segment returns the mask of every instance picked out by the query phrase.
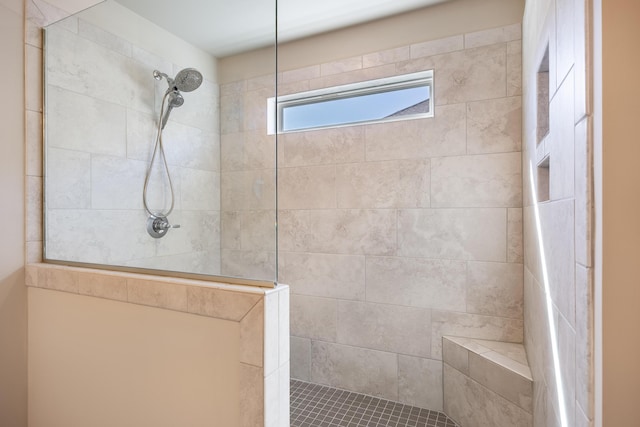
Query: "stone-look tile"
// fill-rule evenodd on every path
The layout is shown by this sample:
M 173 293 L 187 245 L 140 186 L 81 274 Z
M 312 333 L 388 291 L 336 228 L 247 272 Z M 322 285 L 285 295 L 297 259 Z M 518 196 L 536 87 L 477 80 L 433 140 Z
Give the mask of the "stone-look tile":
M 432 310 L 431 357 L 438 360 L 442 360 L 442 335 L 448 335 L 501 341 L 512 342 L 522 342 L 523 338 L 523 324 L 522 320 L 472 314 Z
M 244 145 L 245 133 L 241 132 L 236 133 L 222 134 L 220 138 L 220 165 L 221 171 L 238 171 L 244 169 Z
M 574 197 L 575 161 L 574 135 L 575 131 L 573 118 L 574 98 L 573 73 L 571 71 L 560 87 L 550 103 L 550 132 L 548 141 L 551 143 L 550 156 L 549 176 L 550 200 L 556 200 Z
M 303 80 L 305 81 L 300 81 L 288 83 L 283 83 L 278 85 L 277 89 L 278 91 L 278 95 L 281 96 L 298 93 L 308 91 L 310 86 L 308 80 Z
M 53 267 L 49 268 L 37 268 L 37 287 L 67 292 L 78 293 L 79 287 L 79 280 L 78 273 L 72 269 L 64 267 Z
M 339 165 L 336 169 L 335 188 L 338 208 L 381 208 L 404 207 L 428 207 L 430 202 L 430 164 L 428 159 L 416 161 L 411 160 L 397 161 L 358 163 L 343 165 Z M 319 198 L 321 197 L 316 189 L 314 195 Z
M 507 262 L 516 263 L 523 263 L 524 258 L 523 253 L 523 212 L 522 208 L 509 208 L 507 214 Z
M 235 321 L 240 321 L 249 311 L 253 307 L 257 304 L 260 299 L 259 295 L 254 295 L 227 291 L 206 287 L 200 287 L 192 286 L 187 289 L 188 311 L 195 314 L 199 314 L 211 317 Z
M 127 290 L 127 282 L 126 277 L 119 275 L 99 274 L 80 272 L 78 274 L 78 290 L 79 294 L 120 301 L 128 301 Z
M 594 422 L 586 415 L 584 410 L 578 406 L 576 406 L 576 427 L 592 427 L 594 426 Z
M 412 159 L 439 156 L 451 156 L 464 154 L 466 150 L 465 133 L 465 112 L 466 108 L 464 104 L 436 107 L 433 118 L 418 119 L 368 125 L 365 126 L 366 150 L 366 161 L 404 159 Z
M 494 154 L 438 158 L 431 160 L 431 207 L 518 207 L 522 205 L 522 190 L 521 157 L 520 153 L 502 153 Z
M 431 56 L 461 50 L 464 48 L 464 39 L 463 35 L 452 36 L 444 38 L 420 43 L 412 44 L 410 47 L 410 55 L 412 59 Z
M 187 287 L 167 282 L 160 282 L 151 280 L 135 279 L 127 279 L 128 299 L 130 303 L 138 304 L 186 312 L 188 308 L 187 297 Z
M 275 96 L 275 88 L 268 88 L 245 93 L 244 100 L 244 131 L 255 130 L 259 130 L 266 133 L 267 128 L 267 108 L 265 108 L 266 104 L 268 98 Z
M 389 210 L 308 210 L 292 211 L 284 210 L 279 213 L 279 228 L 280 250 L 295 252 L 315 252 L 341 254 L 358 254 L 389 255 L 394 253 L 396 248 L 396 212 Z
M 354 300 L 365 300 L 365 257 L 357 255 L 340 255 L 286 252 L 280 251 L 279 256 L 279 267 L 278 274 L 280 282 L 290 285 L 292 293 L 313 296 Z
M 557 23 L 556 28 L 556 74 L 559 84 L 563 80 L 567 73 L 574 64 L 575 57 L 574 54 L 574 40 L 575 32 L 574 28 L 575 22 L 575 0 L 558 0 L 555 2 Z
M 443 377 L 444 387 L 444 410 L 446 414 L 459 424 L 464 426 L 527 427 L 531 427 L 533 422 L 532 415 L 505 399 L 445 364 Z
M 279 427 L 284 425 L 280 423 L 280 404 L 279 400 L 280 394 L 280 376 L 278 371 L 275 371 L 265 377 L 264 384 L 264 418 L 263 422 L 257 425 L 262 425 L 265 427 Z
M 41 241 L 37 241 L 33 242 L 26 242 L 26 263 L 37 263 L 42 262 L 43 254 L 43 245 Z
M 316 341 L 312 341 L 311 350 L 311 381 L 320 384 L 329 384 L 335 387 L 396 401 L 398 400 L 398 363 L 396 354 L 335 344 Z
M 126 111 L 124 107 L 100 99 L 79 94 L 49 85 L 47 92 L 47 112 L 49 116 L 47 122 L 47 146 L 91 153 L 126 157 Z
M 43 128 L 42 113 L 30 111 L 26 111 L 26 131 L 25 140 L 27 148 L 26 151 L 26 174 L 30 176 L 42 176 L 43 164 Z
M 484 357 L 510 369 L 520 373 L 522 375 L 530 378 L 530 369 L 528 369 L 528 363 L 525 350 L 523 344 L 513 343 L 508 343 L 497 341 L 475 339 L 474 341 L 479 345 L 485 347 L 490 351 L 483 353 Z
M 247 80 L 240 80 L 235 82 L 225 83 L 220 85 L 220 96 L 230 96 L 234 95 L 243 94 L 246 89 L 247 91 Z
M 54 164 L 57 170 L 64 164 L 65 168 L 61 171 L 57 172 L 54 180 L 56 192 L 54 193 L 56 202 L 53 207 L 79 208 L 88 207 L 95 209 L 127 209 L 131 210 L 143 208 L 141 194 L 145 176 L 148 166 L 147 162 L 126 159 L 121 157 L 106 156 L 65 150 L 58 150 L 58 158 L 65 163 L 58 165 Z M 150 181 L 148 194 L 162 196 L 155 190 L 164 189 L 165 182 Z M 165 204 L 152 195 L 149 199 L 152 203 L 149 208 L 156 209 Z M 140 184 L 138 191 L 132 191 L 131 187 L 136 184 Z M 90 171 L 86 164 L 91 157 Z M 90 185 L 90 194 L 84 194 Z
M 221 209 L 227 211 L 232 210 L 255 209 L 275 209 L 275 170 L 255 170 L 257 171 L 235 172 L 224 172 L 220 174 Z
M 465 48 L 469 49 L 470 48 L 508 42 L 521 39 L 522 35 L 522 25 L 518 23 L 512 25 L 470 33 L 464 34 L 465 44 Z
M 50 147 L 47 152 L 47 192 L 46 196 L 48 209 L 86 209 L 91 208 L 91 154 L 84 152 L 58 149 Z M 132 193 L 128 184 L 123 188 L 119 186 L 113 190 L 119 189 L 127 193 Z M 134 194 L 137 203 L 134 208 L 138 208 L 141 203 L 139 194 Z M 118 158 L 118 163 L 126 160 Z M 109 179 L 118 177 L 109 176 Z M 100 171 L 96 170 L 96 176 Z M 119 200 L 113 200 L 116 204 Z
M 319 77 L 321 74 L 321 69 L 320 65 L 314 65 L 308 67 L 285 71 L 280 75 L 279 83 L 289 83 L 304 80 L 308 80 Z
M 275 210 L 256 210 L 254 211 L 245 211 L 240 213 L 241 221 L 240 236 L 241 248 L 254 251 L 274 251 L 276 238 L 275 221 Z
M 458 311 L 464 311 L 466 307 L 466 261 L 433 260 L 416 258 L 382 257 L 367 257 L 366 264 L 366 295 L 367 301 L 400 305 Z
M 592 153 L 590 149 L 589 138 L 591 123 L 591 119 L 586 119 L 575 125 L 575 237 L 575 248 L 576 262 L 586 266 L 592 266 L 592 254 L 593 250 L 592 237 L 592 225 L 591 221 L 593 208 L 592 173 Z
M 269 89 L 274 90 L 277 82 L 277 78 L 275 73 L 259 76 L 247 79 L 246 82 L 246 90 L 251 91 L 263 89 Z
M 398 72 L 413 72 L 425 69 L 434 69 L 434 84 L 437 89 L 434 99 L 435 106 L 463 103 L 473 101 L 506 97 L 506 43 L 494 45 L 479 47 L 410 61 L 398 64 Z
M 244 131 L 244 100 L 243 93 L 229 93 L 231 94 L 220 96 L 220 131 L 221 135 L 237 133 Z
M 498 394 L 531 414 L 533 410 L 533 390 L 532 381 L 481 356 L 470 352 L 469 357 L 469 377 L 476 381 L 490 390 Z
M 576 401 L 578 406 L 584 409 L 589 419 L 593 419 L 594 415 L 594 395 L 593 354 L 592 350 L 593 346 L 593 337 L 594 320 L 593 309 L 594 305 L 593 296 L 593 269 L 587 268 L 576 264 L 576 385 Z
M 302 338 L 291 336 L 290 340 L 291 346 L 291 378 L 298 379 L 304 381 L 310 381 L 311 357 L 311 340 L 306 338 Z
M 42 218 L 43 206 L 43 179 L 40 177 L 36 177 L 26 176 L 26 238 L 27 242 L 38 241 L 43 241 L 43 222 Z
M 264 169 L 269 169 L 275 167 L 276 140 L 275 135 L 269 135 L 263 130 L 247 131 L 244 133 L 243 156 L 243 170 Z
M 399 401 L 402 403 L 432 410 L 442 411 L 443 406 L 442 383 L 442 362 L 429 359 L 419 358 L 402 355 L 398 355 L 398 373 Z
M 220 171 L 220 137 L 216 133 L 191 126 L 181 124 L 176 122 L 165 128 L 163 135 L 164 145 L 168 163 L 186 168 L 196 169 L 208 171 Z M 150 138 L 143 141 L 147 148 L 151 150 Z M 149 161 L 152 156 L 149 155 L 139 160 Z M 127 117 L 131 116 L 130 111 Z M 155 129 L 153 133 L 155 138 Z
M 220 210 L 220 173 L 184 168 L 180 170 L 180 200 L 182 209 L 189 210 Z
M 542 277 L 541 256 L 539 246 L 539 238 L 541 231 L 539 232 L 536 223 L 536 218 L 533 206 L 523 208 L 523 248 L 524 264 L 538 281 Z
M 290 359 L 290 291 L 287 285 L 278 284 L 278 332 L 278 338 L 279 342 L 278 347 L 278 362 L 280 367 L 281 367 L 289 363 Z M 287 376 L 288 374 L 288 367 L 287 369 Z
M 507 47 L 507 96 L 514 96 L 522 94 L 522 64 L 521 41 L 508 42 Z
M 240 402 L 242 402 L 240 410 L 240 427 L 252 427 L 264 425 L 264 378 L 262 368 L 240 363 Z
M 534 404 L 533 423 L 534 427 L 549 427 L 549 424 L 547 424 L 547 404 L 546 385 L 541 381 L 534 381 Z
M 157 246 L 156 251 L 156 257 L 175 255 L 193 255 L 198 252 L 208 252 L 217 254 L 214 260 L 219 260 L 220 242 L 220 217 L 219 212 L 189 211 L 174 211 L 171 215 L 170 221 L 172 225 L 180 225 L 180 229 L 175 229 L 168 233 Z M 169 268 L 169 265 L 164 265 L 163 268 Z M 159 264 L 155 265 L 163 265 L 158 259 Z M 209 260 L 213 263 L 214 259 Z
M 246 364 L 258 367 L 264 367 L 264 352 L 266 349 L 265 331 L 268 326 L 265 321 L 265 301 L 260 299 L 240 321 L 240 352 L 239 356 L 240 362 Z M 191 306 L 188 308 L 191 310 Z
M 362 59 L 363 67 L 366 68 L 390 64 L 406 60 L 410 58 L 410 46 L 404 46 L 398 48 L 390 49 L 369 54 L 363 55 Z
M 574 200 L 567 200 L 548 203 L 540 205 L 540 212 L 542 227 L 542 236 L 548 273 L 549 287 L 552 298 L 557 307 L 571 325 L 575 325 L 575 298 L 576 294 L 575 285 L 575 274 L 574 205 Z
M 278 144 L 282 149 L 281 167 L 291 167 L 313 165 L 348 163 L 365 161 L 364 126 L 350 126 L 334 129 L 327 129 L 283 134 L 278 136 Z
M 221 252 L 221 275 L 233 277 L 247 277 L 258 280 L 275 281 L 275 266 L 276 260 L 275 251 L 230 250 L 224 248 Z
M 472 313 L 511 318 L 522 319 L 523 313 L 523 268 L 522 264 L 502 263 L 468 262 L 467 303 L 466 312 Z
M 321 75 L 324 76 L 342 73 L 359 69 L 361 69 L 363 65 L 363 58 L 360 56 L 358 56 L 327 63 L 320 64 Z
M 279 333 L 280 333 L 279 322 L 280 318 L 279 313 L 279 301 L 278 290 L 271 290 L 266 292 L 264 299 L 264 318 L 263 322 L 264 334 L 264 375 L 269 375 L 277 370 L 279 366 L 279 350 L 280 346 Z
M 525 294 L 525 305 L 524 316 L 525 322 L 524 345 L 527 353 L 527 357 L 532 373 L 533 378 L 535 379 L 534 384 L 544 380 L 545 372 L 544 364 L 547 356 L 551 351 L 551 344 L 549 340 L 549 328 L 544 295 L 542 290 L 535 280 L 530 272 L 525 267 L 525 280 L 524 284 Z
M 318 89 L 336 86 L 389 77 L 397 75 L 395 64 L 388 64 L 373 67 L 365 68 L 361 70 L 357 70 L 316 78 L 309 81 L 309 89 Z
M 40 266 L 33 264 L 29 264 L 25 266 L 25 285 L 28 287 L 38 287 L 38 281 Z
M 575 425 L 576 390 L 577 368 L 578 363 L 576 349 L 576 333 L 573 328 L 562 315 L 557 315 L 557 340 L 559 365 L 562 378 L 562 385 L 564 392 L 564 404 L 567 414 L 567 421 L 568 425 Z M 558 404 L 561 400 L 558 396 L 554 403 Z
M 318 166 L 287 168 L 278 169 L 278 187 L 279 209 L 327 209 L 336 207 L 336 166 Z
M 221 214 L 221 222 L 220 226 L 221 230 L 221 248 L 228 249 L 241 249 L 241 224 L 242 211 L 223 211 Z
M 27 45 L 25 48 L 25 105 L 27 111 L 43 112 L 42 88 L 43 86 L 42 79 L 42 50 L 33 46 Z
M 521 133 L 522 107 L 521 97 L 510 97 L 483 101 L 472 102 L 467 104 L 467 153 L 472 154 L 477 154 L 521 151 Z
M 442 359 L 444 363 L 454 368 L 467 376 L 469 375 L 469 351 L 463 346 L 452 340 L 447 337 L 443 337 Z
M 387 351 L 422 357 L 430 357 L 431 310 L 427 309 L 361 302 L 339 300 L 338 305 L 337 334 L 337 342 L 358 347 Z
M 405 257 L 416 257 L 505 262 L 506 258 L 506 209 L 501 209 L 478 208 L 476 209 L 425 209 L 399 210 L 398 215 L 398 248 L 397 255 Z M 482 223 L 482 227 L 477 226 Z
M 592 71 L 588 65 L 587 60 L 587 46 L 590 46 L 591 40 L 591 35 L 587 30 L 590 26 L 591 10 L 587 8 L 587 2 L 583 0 L 575 0 L 573 15 L 574 19 L 574 64 L 573 64 L 575 83 L 575 104 L 574 108 L 575 122 L 578 123 L 586 114 L 592 114 L 592 103 L 588 100 L 592 99 L 591 91 L 593 86 L 587 83 L 591 78 Z
M 291 333 L 293 336 L 324 340 L 325 341 L 335 342 L 337 334 L 338 306 L 338 301 L 334 299 L 322 298 L 298 295 L 291 295 L 290 309 L 291 323 Z
M 79 35 L 97 44 L 107 48 L 112 51 L 117 52 L 125 56 L 132 57 L 132 46 L 130 42 L 125 39 L 121 38 L 114 34 L 108 32 L 103 29 L 84 20 L 80 19 L 78 21 L 78 31 Z

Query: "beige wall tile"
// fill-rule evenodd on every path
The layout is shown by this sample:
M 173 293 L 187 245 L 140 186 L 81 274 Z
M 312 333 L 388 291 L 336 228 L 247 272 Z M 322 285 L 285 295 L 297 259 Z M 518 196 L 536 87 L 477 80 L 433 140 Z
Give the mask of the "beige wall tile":
M 125 276 L 116 275 L 98 274 L 78 272 L 78 290 L 79 294 L 103 298 L 120 301 L 128 301 L 127 282 Z
M 221 149 L 220 158 L 221 171 L 233 171 L 242 170 L 244 166 L 244 133 L 240 132 L 236 133 L 222 134 L 220 140 L 220 151 Z
M 254 130 L 267 131 L 267 108 L 265 108 L 266 104 L 268 98 L 275 96 L 275 88 L 269 88 L 246 92 L 244 98 L 244 131 Z
M 469 351 L 463 346 L 443 336 L 442 360 L 444 364 L 447 364 L 467 376 L 469 375 Z
M 309 81 L 309 88 L 313 90 L 323 88 L 342 85 L 393 76 L 396 75 L 396 68 L 395 64 L 385 64 L 387 65 L 373 66 L 361 70 L 357 70 L 316 78 Z
M 515 41 L 507 43 L 507 96 L 511 96 L 522 95 L 522 54 L 520 53 L 521 49 L 521 41 Z
M 591 120 L 586 118 L 576 125 L 575 130 L 575 201 L 575 241 L 576 261 L 585 266 L 592 266 L 592 250 L 593 242 L 591 213 L 593 205 L 592 174 L 592 151 L 589 146 L 589 139 Z
M 471 352 L 469 355 L 469 366 L 470 378 L 515 404 L 529 413 L 532 413 L 533 407 L 533 386 L 532 381 L 481 356 Z
M 523 268 L 522 264 L 504 263 L 468 262 L 467 300 L 466 312 L 495 316 L 522 319 L 523 313 Z
M 472 102 L 467 104 L 467 152 L 471 154 L 494 153 L 520 151 L 521 147 L 521 124 L 522 110 L 520 97 L 510 97 L 483 101 Z
M 34 177 L 28 176 L 26 180 L 26 238 L 27 242 L 36 241 L 43 241 L 43 236 L 42 216 L 43 208 L 43 179 L 40 177 Z
M 310 381 L 311 348 L 311 340 L 306 338 L 302 338 L 291 336 L 291 378 L 298 379 L 304 381 Z
M 188 311 L 187 296 L 187 287 L 165 282 L 158 282 L 150 280 L 134 279 L 127 279 L 128 297 L 128 301 L 132 303 L 180 311 Z
M 442 360 L 442 335 L 448 335 L 511 342 L 522 342 L 523 336 L 523 324 L 522 320 L 463 313 L 432 310 L 432 332 L 431 357 L 438 360 Z
M 252 427 L 264 425 L 264 378 L 262 369 L 254 366 L 240 363 L 240 401 L 242 405 L 240 412 L 240 427 Z
M 365 161 L 364 126 L 350 126 L 334 129 L 324 129 L 320 130 L 283 134 L 278 137 L 278 145 L 282 147 L 283 153 L 281 167 L 287 167 L 304 166 L 311 165 L 358 162 Z
M 410 48 L 407 46 L 381 51 L 365 55 L 362 58 L 363 67 L 365 68 L 372 67 L 399 62 L 410 58 Z
M 25 106 L 28 111 L 42 112 L 42 92 L 42 50 L 28 44 L 25 48 Z
M 508 208 L 507 231 L 507 262 L 516 263 L 523 263 L 523 219 L 522 221 L 523 213 L 522 208 Z
M 338 254 L 370 254 L 377 255 L 394 254 L 396 246 L 396 211 L 384 210 L 304 210 L 295 211 L 284 210 L 279 213 L 279 229 L 280 249 L 286 251 L 331 253 Z
M 593 402 L 595 390 L 593 368 L 594 363 L 593 344 L 593 338 L 591 332 L 593 330 L 594 320 L 593 307 L 594 309 L 594 294 L 593 269 L 586 268 L 580 265 L 576 265 L 576 400 L 579 407 L 586 408 L 586 415 L 592 420 L 594 416 L 594 407 Z
M 406 257 L 417 257 L 505 262 L 506 258 L 506 210 L 500 209 L 477 208 L 479 209 L 425 209 L 399 210 L 398 215 L 398 255 Z M 483 228 L 477 225 L 483 223 Z
M 360 55 L 356 57 L 348 58 L 342 60 L 326 63 L 320 64 L 321 72 L 322 76 L 332 75 L 355 70 L 363 68 L 363 59 Z
M 276 214 L 274 210 L 253 210 L 241 212 L 241 224 L 240 235 L 241 247 L 246 250 L 255 251 L 275 251 L 276 232 L 274 224 L 276 223 Z
M 27 146 L 26 153 L 26 174 L 32 176 L 42 176 L 43 164 L 43 128 L 42 113 L 31 111 L 26 111 L 26 132 L 25 141 Z
M 444 364 L 444 411 L 459 424 L 463 426 L 472 425 L 487 425 L 505 427 L 514 426 L 531 427 L 533 423 L 532 415 L 495 393 L 482 386 L 449 366 Z
M 431 56 L 461 50 L 464 48 L 464 35 L 456 35 L 453 36 L 421 43 L 412 44 L 410 47 L 410 55 L 412 59 Z
M 432 159 L 431 166 L 431 207 L 518 207 L 522 205 L 522 190 L 521 157 L 520 153 L 502 153 L 482 155 L 450 157 Z
M 224 248 L 221 252 L 221 275 L 233 277 L 248 277 L 258 280 L 275 281 L 275 266 L 276 260 L 275 251 L 230 250 Z
M 365 257 L 357 255 L 342 255 L 284 252 L 280 251 L 279 256 L 279 281 L 291 285 L 291 293 L 314 296 L 343 299 L 364 300 L 365 296 Z
M 240 321 L 249 311 L 253 307 L 259 302 L 260 298 L 258 295 L 253 295 L 226 291 L 212 288 L 192 286 L 187 289 L 188 308 L 189 312 L 233 321 Z
M 258 367 L 265 367 L 264 361 L 266 353 L 266 341 L 265 332 L 269 325 L 265 323 L 265 301 L 261 298 L 244 316 L 240 322 L 240 362 L 246 364 Z
M 428 207 L 430 197 L 430 165 L 429 160 L 414 161 L 410 160 L 400 161 L 359 163 L 341 165 L 336 168 L 336 178 L 335 185 L 338 208 L 380 208 L 403 207 Z
M 430 357 L 431 310 L 427 309 L 361 302 L 340 300 L 338 304 L 337 341 L 339 343 L 361 347 L 424 357 Z
M 37 277 L 37 287 L 67 292 L 78 293 L 79 285 L 79 280 L 78 273 L 70 268 L 62 267 L 55 267 L 53 268 L 38 268 Z
M 241 230 L 242 222 L 241 220 L 243 213 L 242 211 L 223 211 L 221 214 L 221 248 L 228 249 L 241 249 Z
M 466 263 L 462 261 L 434 260 L 415 258 L 385 257 L 367 257 L 366 269 L 367 301 L 400 305 L 458 311 L 464 311 L 466 307 Z
M 408 120 L 404 121 L 375 124 L 365 126 L 366 150 L 366 161 L 402 159 L 413 159 L 438 156 L 445 156 L 460 155 L 465 153 L 465 104 L 436 107 L 433 118 Z
M 289 83 L 304 80 L 309 80 L 321 76 L 320 65 L 314 65 L 308 67 L 282 72 L 279 82 L 284 83 Z
M 278 170 L 279 188 L 278 194 L 280 209 L 323 209 L 336 208 L 336 166 L 311 166 L 309 167 L 285 168 Z
M 243 156 L 243 170 L 264 169 L 271 169 L 275 167 L 276 145 L 276 140 L 275 135 L 269 135 L 263 130 L 258 130 L 254 131 L 247 131 L 244 133 Z
M 291 334 L 294 336 L 321 340 L 335 342 L 337 334 L 337 319 L 338 301 L 333 299 L 322 298 L 298 295 L 292 295 L 290 312 L 291 320 Z
M 220 96 L 220 129 L 221 135 L 237 133 L 244 131 L 244 104 L 243 93 L 229 93 L 231 94 Z
M 54 209 L 60 208 L 65 209 L 91 209 L 91 154 L 86 152 L 58 149 L 49 146 L 47 153 L 48 164 L 47 171 L 47 209 Z M 140 195 L 136 194 L 136 207 L 141 204 Z M 108 157 L 106 159 L 116 159 L 121 162 L 125 159 Z M 124 190 L 131 192 L 128 184 Z M 96 175 L 99 175 L 99 170 L 96 170 Z
M 398 368 L 397 355 L 395 354 L 317 341 L 313 341 L 311 353 L 311 381 L 320 384 L 331 384 L 336 387 L 358 392 L 395 401 L 398 399 Z
M 419 358 L 408 356 L 398 355 L 398 379 L 399 393 L 398 397 L 400 402 L 405 404 L 433 410 L 442 411 L 443 406 L 442 385 L 442 362 L 429 359 Z
M 42 241 L 37 241 L 33 242 L 26 242 L 26 263 L 37 263 L 42 262 L 43 254 L 43 246 Z
M 521 39 L 522 35 L 522 25 L 519 23 L 508 26 L 468 33 L 464 35 L 465 43 L 465 48 L 469 49 L 474 47 L 483 46 L 499 43 L 507 42 Z

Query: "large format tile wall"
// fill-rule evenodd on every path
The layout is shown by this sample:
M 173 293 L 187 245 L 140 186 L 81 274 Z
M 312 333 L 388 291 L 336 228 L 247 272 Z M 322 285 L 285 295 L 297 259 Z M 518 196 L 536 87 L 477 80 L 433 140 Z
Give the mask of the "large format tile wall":
M 152 72 L 155 68 L 172 76 L 182 68 L 199 64 L 175 64 L 77 17 L 70 17 L 47 29 L 47 152 L 47 256 L 52 259 L 143 267 L 219 275 L 220 243 L 218 84 L 205 80 L 199 90 L 184 94 L 185 104 L 174 110 L 164 132 L 164 145 L 175 191 L 175 209 L 168 219 L 182 228 L 171 230 L 163 239 L 154 239 L 146 233 L 147 214 L 143 208 L 142 191 L 155 140 L 157 122 L 166 82 L 154 80 Z M 168 183 L 161 172 L 162 160 L 158 157 L 149 187 L 150 208 L 155 211 L 166 211 L 168 204 Z M 28 116 L 34 128 L 41 123 L 40 112 L 30 112 Z M 78 241 L 91 241 L 79 253 Z
M 442 335 L 453 335 L 514 342 L 523 342 L 523 288 L 521 138 L 521 24 L 514 25 L 450 37 L 281 72 L 278 94 L 290 93 L 426 70 L 434 69 L 435 117 L 283 134 L 278 137 L 278 173 L 279 281 L 291 285 L 292 377 L 373 395 L 430 409 L 442 410 Z
M 550 0 L 538 2 L 527 2 L 524 21 L 523 103 L 524 115 L 523 134 L 525 278 L 525 345 L 534 380 L 534 426 L 570 425 L 575 427 L 593 425 L 593 270 L 592 247 L 592 119 L 589 26 L 589 2 L 582 0 Z M 549 131 L 545 138 L 537 137 L 539 111 L 548 114 Z M 538 72 L 548 47 L 548 82 L 538 78 Z M 548 168 L 538 169 L 537 165 L 548 156 Z M 538 101 L 538 92 L 544 100 L 547 90 L 549 102 Z M 544 194 L 543 201 L 536 203 L 537 194 Z M 539 192 L 537 187 L 548 187 L 545 191 Z M 530 177 L 530 168 L 532 172 L 534 189 Z
M 267 99 L 275 96 L 276 85 L 275 74 L 263 76 L 222 84 L 220 88 L 221 154 L 221 275 L 236 276 L 275 281 L 276 253 L 276 137 L 267 133 Z

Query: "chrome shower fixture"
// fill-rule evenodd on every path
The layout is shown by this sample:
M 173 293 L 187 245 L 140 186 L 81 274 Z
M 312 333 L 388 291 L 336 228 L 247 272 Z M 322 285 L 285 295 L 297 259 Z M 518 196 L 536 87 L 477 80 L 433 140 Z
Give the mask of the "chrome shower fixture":
M 184 99 L 181 92 L 190 92 L 195 90 L 202 84 L 203 78 L 202 74 L 194 68 L 187 68 L 178 72 L 174 80 L 166 74 L 154 69 L 153 75 L 156 80 L 166 79 L 168 87 L 163 98 L 163 102 L 167 98 L 167 105 L 166 110 L 161 119 L 161 128 L 164 129 L 173 108 L 181 107 L 184 103 Z

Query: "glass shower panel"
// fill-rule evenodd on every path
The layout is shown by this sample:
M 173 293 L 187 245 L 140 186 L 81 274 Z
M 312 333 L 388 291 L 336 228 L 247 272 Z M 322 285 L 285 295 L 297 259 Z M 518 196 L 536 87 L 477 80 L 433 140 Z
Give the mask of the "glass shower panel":
M 266 98 L 275 96 L 275 2 L 261 2 L 261 19 L 248 22 L 242 9 L 222 1 L 186 0 L 176 14 L 175 1 L 109 0 L 45 28 L 45 260 L 55 262 L 202 275 L 218 280 L 220 276 L 274 283 L 276 279 L 276 239 L 275 136 L 267 136 Z

